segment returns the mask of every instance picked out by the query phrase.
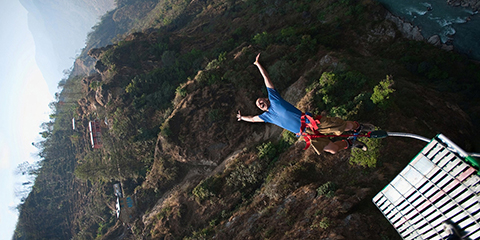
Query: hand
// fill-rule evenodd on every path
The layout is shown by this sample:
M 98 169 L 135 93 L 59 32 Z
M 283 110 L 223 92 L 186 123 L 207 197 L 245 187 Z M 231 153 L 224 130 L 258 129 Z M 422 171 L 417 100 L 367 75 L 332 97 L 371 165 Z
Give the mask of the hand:
M 238 109 L 237 117 L 237 121 L 241 121 L 242 119 L 241 120 L 242 117 L 240 112 Z
M 259 62 L 260 52 L 256 57 L 256 59 L 254 63 L 254 65 L 259 65 L 260 63 Z

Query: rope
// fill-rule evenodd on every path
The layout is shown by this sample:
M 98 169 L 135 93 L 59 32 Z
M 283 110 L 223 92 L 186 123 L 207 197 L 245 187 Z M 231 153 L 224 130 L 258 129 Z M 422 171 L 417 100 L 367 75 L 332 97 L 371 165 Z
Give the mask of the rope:
M 429 142 L 432 140 L 418 135 L 409 133 L 393 132 L 387 132 L 388 137 L 389 136 L 400 137 L 407 137 L 414 138 L 425 142 Z M 466 153 L 470 156 L 476 157 L 480 157 L 480 153 Z
M 432 140 L 415 134 L 406 133 L 396 132 L 387 132 L 388 137 L 389 136 L 404 137 L 408 137 L 413 138 L 424 141 L 425 142 L 429 142 Z

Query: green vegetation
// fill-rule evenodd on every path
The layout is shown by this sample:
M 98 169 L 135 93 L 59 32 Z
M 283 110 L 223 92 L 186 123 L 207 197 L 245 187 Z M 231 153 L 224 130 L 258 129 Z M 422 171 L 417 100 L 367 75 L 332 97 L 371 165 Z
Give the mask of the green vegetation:
M 377 166 L 377 162 L 379 161 L 381 146 L 382 146 L 381 141 L 381 139 L 363 138 L 360 140 L 367 145 L 368 151 L 363 151 L 359 149 L 354 149 L 350 158 L 350 163 L 354 165 L 359 165 L 363 167 L 369 168 L 373 168 Z
M 373 103 L 378 105 L 380 108 L 384 110 L 388 108 L 392 101 L 390 101 L 390 94 L 394 92 L 395 90 L 391 87 L 393 86 L 394 82 L 391 76 L 387 76 L 386 79 L 382 80 L 378 85 L 374 87 L 374 90 L 372 95 L 370 99 L 371 99 Z
M 308 89 L 316 89 L 315 101 L 318 109 L 330 109 L 330 115 L 347 119 L 353 119 L 365 109 L 365 105 L 368 104 L 370 94 L 365 87 L 370 80 L 361 73 L 352 71 L 340 72 L 336 73 L 330 72 L 324 72 L 318 82 L 314 82 Z
M 318 223 L 312 224 L 311 228 L 318 228 L 327 229 L 331 224 L 330 220 L 326 217 L 322 218 Z
M 333 197 L 337 188 L 335 184 L 334 183 L 329 181 L 329 182 L 326 183 L 317 188 L 317 192 L 319 196 L 325 196 L 330 198 Z
M 257 162 L 247 165 L 242 163 L 238 164 L 232 171 L 226 180 L 227 185 L 231 186 L 237 189 L 240 188 L 240 189 L 248 187 L 252 185 L 256 184 L 263 179 L 262 172 L 262 166 Z
M 198 203 L 204 202 L 203 201 L 215 196 L 219 193 L 223 184 L 220 176 L 215 176 L 204 179 L 192 190 L 192 193 Z

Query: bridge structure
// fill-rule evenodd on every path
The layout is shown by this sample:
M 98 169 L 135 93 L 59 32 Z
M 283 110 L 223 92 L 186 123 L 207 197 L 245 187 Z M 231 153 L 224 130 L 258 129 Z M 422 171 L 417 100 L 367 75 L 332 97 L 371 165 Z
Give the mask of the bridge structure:
M 478 161 L 443 135 L 439 134 L 427 144 L 424 148 L 389 184 L 374 197 L 372 201 L 397 231 L 403 239 L 444 239 L 448 233 L 444 233 L 443 222 L 448 221 L 454 224 L 460 229 L 464 239 L 480 239 L 480 178 L 478 170 Z

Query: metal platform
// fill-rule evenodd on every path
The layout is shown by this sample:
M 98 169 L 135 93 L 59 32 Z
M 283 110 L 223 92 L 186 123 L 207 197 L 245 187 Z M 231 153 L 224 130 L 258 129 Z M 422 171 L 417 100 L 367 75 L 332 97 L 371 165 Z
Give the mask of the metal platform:
M 463 230 L 467 239 L 480 239 L 480 178 L 477 174 L 477 170 L 465 161 L 465 152 L 441 134 L 428 144 L 406 167 L 400 174 L 373 198 L 373 202 L 394 227 L 403 239 L 442 239 L 447 236 L 443 229 L 443 221 L 450 220 Z

